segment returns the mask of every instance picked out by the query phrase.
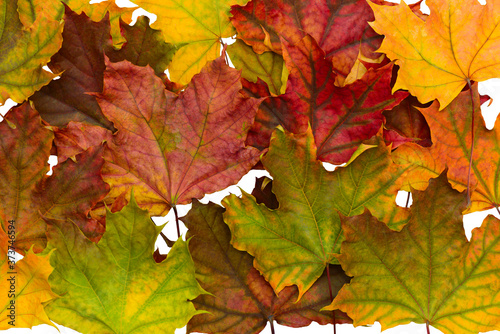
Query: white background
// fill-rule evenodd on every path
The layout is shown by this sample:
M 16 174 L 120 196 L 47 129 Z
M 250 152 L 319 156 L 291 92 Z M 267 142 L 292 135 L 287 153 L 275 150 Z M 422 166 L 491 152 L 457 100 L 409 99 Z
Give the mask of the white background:
M 479 84 L 480 94 L 487 94 L 494 99 L 488 107 L 489 101 L 481 107 L 488 129 L 492 128 L 500 110 L 500 79 L 493 79 Z M 220 192 L 205 196 L 201 202 L 206 203 L 210 201 L 220 204 L 221 200 L 230 193 L 241 195 L 240 188 L 251 193 L 255 183 L 255 178 L 264 175 L 270 176 L 266 171 L 250 171 L 236 186 L 232 186 Z M 323 326 L 313 323 L 308 327 L 296 329 L 275 324 L 275 334 L 304 334 L 308 333 L 327 334 L 333 333 L 333 325 Z M 500 218 L 495 209 L 466 215 L 464 219 L 464 228 L 469 239 L 473 228 L 480 226 L 483 220 L 488 214 L 492 214 Z M 380 333 L 380 325 L 376 323 L 372 326 L 359 327 L 355 328 L 351 325 L 337 325 L 337 334 L 373 334 Z M 407 325 L 395 327 L 383 332 L 389 334 L 426 334 L 425 325 L 412 323 Z M 159 225 L 169 221 L 163 232 L 172 240 L 176 240 L 177 236 L 173 211 L 166 216 L 154 218 L 155 223 Z M 2 332 L 10 334 L 23 334 L 27 333 L 46 334 L 59 334 L 58 330 L 48 325 L 35 326 L 33 330 L 25 329 L 11 329 Z M 152 21 L 156 20 L 156 15 L 137 9 L 134 13 L 134 19 L 140 15 L 148 15 Z M 162 253 L 168 253 L 168 248 L 160 236 L 156 244 Z M 3 115 L 15 104 L 9 99 L 4 106 L 0 106 L 0 114 Z M 396 200 L 398 205 L 405 206 L 406 192 L 400 192 Z M 180 217 L 184 216 L 192 205 L 177 206 Z M 78 332 L 62 326 L 58 326 L 60 333 L 76 334 Z M 134 7 L 126 0 L 116 0 L 117 4 L 121 6 Z M 269 323 L 262 333 L 271 333 Z M 57 160 L 54 155 L 49 160 L 52 166 Z M 181 234 L 185 235 L 187 229 L 181 224 Z M 426 13 L 430 12 L 424 3 L 421 9 Z M 185 333 L 185 328 L 176 330 L 176 334 Z M 442 333 L 438 330 L 431 328 L 431 334 Z M 324 166 L 331 171 L 334 166 Z M 231 38 L 224 41 L 231 44 Z M 488 333 L 500 333 L 498 330 Z M 100 2 L 100 0 L 94 0 L 90 2 Z

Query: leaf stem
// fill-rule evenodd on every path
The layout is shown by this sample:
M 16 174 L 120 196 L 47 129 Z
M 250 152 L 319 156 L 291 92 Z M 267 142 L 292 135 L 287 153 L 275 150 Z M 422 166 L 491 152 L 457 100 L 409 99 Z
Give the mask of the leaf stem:
M 274 334 L 275 334 L 274 324 L 273 323 L 274 321 L 273 316 L 270 316 L 269 319 L 271 329 L 271 333 Z
M 178 238 L 182 237 L 181 236 L 180 233 L 180 229 L 179 222 L 178 213 L 175 205 L 172 207 L 174 212 L 176 222 L 177 234 Z
M 471 204 L 470 193 L 470 186 L 471 172 L 473 155 L 474 143 L 475 136 L 474 132 L 475 116 L 475 110 L 474 101 L 471 83 L 469 79 L 467 78 L 468 87 L 469 87 L 471 101 L 472 109 L 472 113 L 471 134 L 471 142 L 470 155 L 468 171 L 467 186 L 467 206 L 468 208 Z
M 409 206 L 409 202 L 411 195 L 411 194 L 409 191 L 408 193 L 405 207 L 408 208 Z
M 333 302 L 333 297 L 331 281 L 330 275 L 329 264 L 326 265 L 328 283 L 330 299 L 331 302 Z M 336 323 L 335 310 L 332 311 L 333 325 L 333 330 L 334 334 L 336 334 Z
M 222 48 L 222 53 L 223 53 L 225 57 L 225 61 L 228 66 L 229 64 L 229 60 L 226 50 L 226 46 L 221 37 L 219 40 L 220 44 L 221 43 L 223 50 Z
M 427 334 L 430 334 L 429 322 L 427 320 L 426 323 Z

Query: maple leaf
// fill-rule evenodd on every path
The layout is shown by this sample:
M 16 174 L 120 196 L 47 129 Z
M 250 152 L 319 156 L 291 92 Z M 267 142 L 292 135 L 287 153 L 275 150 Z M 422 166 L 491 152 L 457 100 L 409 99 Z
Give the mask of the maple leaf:
M 235 32 L 228 18 L 230 6 L 234 4 L 244 4 L 248 0 L 219 0 L 214 2 L 206 1 L 201 2 L 193 0 L 179 2 L 172 0 L 133 0 L 136 4 L 148 11 L 156 14 L 157 18 L 152 27 L 162 30 L 166 42 L 176 45 L 180 47 L 168 69 L 172 80 L 181 84 L 187 84 L 195 74 L 200 72 L 206 63 L 219 57 L 221 39 L 233 36 Z
M 61 48 L 52 58 L 48 66 L 54 73 L 62 73 L 60 79 L 52 81 L 49 85 L 44 87 L 38 92 L 34 94 L 31 98 L 43 119 L 53 125 L 64 126 L 70 121 L 79 121 L 102 126 L 111 130 L 113 129 L 111 122 L 106 119 L 93 96 L 86 94 L 88 92 L 101 92 L 103 88 L 103 72 L 105 68 L 103 49 L 109 38 L 109 20 L 105 18 L 99 22 L 92 22 L 85 13 L 78 15 L 65 6 L 65 28 L 63 32 L 63 43 Z
M 178 95 L 164 89 L 163 83 L 150 68 L 141 68 L 126 62 L 108 63 L 104 78 L 104 93 L 96 95 L 102 110 L 118 130 L 112 141 L 108 142 L 108 150 L 104 157 L 107 162 L 102 171 L 104 180 L 112 186 L 110 198 L 115 198 L 124 191 L 129 191 L 134 187 L 138 202 L 141 206 L 150 210 L 153 215 L 162 215 L 167 213 L 171 206 L 189 203 L 192 198 L 201 198 L 207 193 L 215 192 L 235 183 L 255 165 L 260 153 L 257 149 L 244 147 L 244 141 L 260 100 L 243 97 L 240 93 L 239 72 L 225 65 L 224 58 L 220 57 L 206 66 L 200 74 L 196 75 L 186 89 Z
M 362 142 L 370 138 L 376 134 L 383 122 L 382 110 L 391 108 L 399 103 L 407 94 L 399 91 L 392 96 L 390 85 L 392 73 L 392 63 L 378 69 L 369 69 L 361 79 L 343 87 L 336 87 L 335 82 L 336 75 L 332 72 L 332 63 L 324 58 L 324 53 L 309 35 L 295 45 L 289 45 L 283 40 L 283 54 L 289 74 L 285 95 L 270 99 L 280 99 L 275 104 L 277 108 L 273 108 L 273 102 L 265 102 L 259 111 L 259 115 L 253 128 L 253 136 L 249 139 L 250 143 L 264 144 L 268 139 L 267 135 L 271 132 L 276 123 L 280 124 L 286 129 L 295 133 L 304 133 L 310 123 L 312 127 L 318 151 L 318 159 L 335 164 L 341 164 L 347 162 Z M 255 90 L 263 94 L 263 89 Z M 260 131 L 262 138 L 258 138 Z
M 175 328 L 183 327 L 192 316 L 198 313 L 190 301 L 204 292 L 195 279 L 194 265 L 188 250 L 188 243 L 179 239 L 170 251 L 166 260 L 158 265 L 153 258 L 154 244 L 163 226 L 155 226 L 147 211 L 139 208 L 132 195 L 130 203 L 117 213 L 108 212 L 106 216 L 106 231 L 97 245 L 87 240 L 75 224 L 52 221 L 47 230 L 49 249 L 55 248 L 50 260 L 54 270 L 49 279 L 52 289 L 62 297 L 47 305 L 45 310 L 55 322 L 71 327 L 81 332 L 118 333 L 149 333 L 153 332 L 174 333 Z
M 328 0 L 312 1 L 296 1 L 284 0 L 280 1 L 260 0 L 252 0 L 245 7 L 234 5 L 231 10 L 231 21 L 238 32 L 238 36 L 254 49 L 258 53 L 271 50 L 278 53 L 282 52 L 280 37 L 284 38 L 289 44 L 295 44 L 307 34 L 311 35 L 325 52 L 328 60 L 332 62 L 336 73 L 343 77 L 347 76 L 357 59 L 359 52 L 371 59 L 377 59 L 381 55 L 374 52 L 380 45 L 382 38 L 373 31 L 367 23 L 373 19 L 373 14 L 365 0 L 332 1 Z
M 76 162 L 71 160 L 55 167 L 52 176 L 44 175 L 50 170 L 47 161 L 49 157 L 53 135 L 51 131 L 43 127 L 39 114 L 26 103 L 21 106 L 11 109 L 0 124 L 0 201 L 4 204 L 0 210 L 0 221 L 6 229 L 9 220 L 16 220 L 16 243 L 18 250 L 28 250 L 33 243 L 35 252 L 40 252 L 45 246 L 45 233 L 46 225 L 42 217 L 62 219 L 69 217 L 82 228 L 89 237 L 98 237 L 104 228 L 92 220 L 86 217 L 93 205 L 103 198 L 109 189 L 100 176 L 100 170 L 104 162 L 101 156 L 102 147 L 93 147 L 82 153 L 75 158 Z
M 386 36 L 378 52 L 384 53 L 400 67 L 393 91 L 400 89 L 407 89 L 423 103 L 437 99 L 440 103 L 440 109 L 445 108 L 460 92 L 469 81 L 482 81 L 499 76 L 500 64 L 496 57 L 500 51 L 500 31 L 499 27 L 500 19 L 499 10 L 496 2 L 488 2 L 485 6 L 474 0 L 459 1 L 449 0 L 432 0 L 427 2 L 431 15 L 424 21 L 415 15 L 404 2 L 396 6 L 380 6 L 369 2 L 375 14 L 375 21 L 370 24 L 378 33 Z
M 111 34 L 113 43 L 113 47 L 118 48 L 126 41 L 121 32 L 121 27 L 120 20 L 123 20 L 127 24 L 132 23 L 132 14 L 135 10 L 135 8 L 123 8 L 116 5 L 114 0 L 109 0 L 91 4 L 86 0 L 60 0 L 64 3 L 73 11 L 79 14 L 85 13 L 93 22 L 100 22 L 105 18 L 107 14 L 111 25 Z
M 384 131 L 384 137 L 387 143 L 391 141 L 393 149 L 407 142 L 413 142 L 421 146 L 428 147 L 432 145 L 430 129 L 424 117 L 418 108 L 425 107 L 425 105 L 420 104 L 416 98 L 412 96 L 409 96 L 393 109 L 384 111 L 383 114 L 386 120 Z
M 16 240 L 8 237 L 15 236 L 16 223 L 14 222 L 11 229 L 7 228 L 9 236 L 0 227 L 0 279 L 2 282 L 3 292 L 4 296 L 0 311 L 0 330 L 6 330 L 13 327 L 9 322 L 14 321 L 16 328 L 31 328 L 40 324 L 47 324 L 55 327 L 48 317 L 43 308 L 43 304 L 52 300 L 58 297 L 51 289 L 48 282 L 49 275 L 53 270 L 49 263 L 49 255 L 36 255 L 31 249 L 27 252 L 22 260 L 13 262 L 15 252 L 9 241 Z M 12 305 L 14 305 L 14 311 L 15 315 L 11 316 Z M 11 296 L 14 291 L 15 297 Z
M 394 161 L 401 164 L 410 166 L 411 171 L 408 175 L 408 184 L 415 188 L 420 190 L 426 187 L 428 179 L 438 175 L 447 167 L 450 181 L 454 188 L 461 191 L 467 188 L 470 153 L 470 147 L 472 140 L 472 135 L 469 130 L 472 122 L 470 92 L 464 90 L 447 107 L 440 111 L 440 104 L 436 101 L 429 107 L 419 109 L 424 115 L 430 127 L 433 145 L 427 148 L 411 144 L 402 145 L 394 152 Z M 500 206 L 500 186 L 498 182 L 500 159 L 500 131 L 497 126 L 491 131 L 486 128 L 480 112 L 474 114 L 475 119 L 474 136 L 474 149 L 471 165 L 471 186 L 474 190 L 471 195 L 471 207 L 467 210 L 471 212 L 488 209 Z M 473 87 L 474 105 L 479 105 L 480 99 L 476 83 Z
M 244 193 L 241 199 L 233 195 L 226 197 L 222 203 L 227 210 L 224 214 L 224 220 L 231 230 L 232 237 L 231 244 L 237 249 L 246 251 L 255 257 L 254 264 L 272 286 L 276 293 L 280 293 L 286 286 L 297 284 L 300 299 L 304 294 L 321 275 L 328 263 L 337 264 L 333 254 L 338 253 L 342 237 L 339 217 L 330 198 L 333 194 L 331 183 L 334 179 L 315 158 L 316 150 L 310 127 L 307 133 L 295 135 L 277 129 L 274 133 L 269 152 L 262 158 L 262 162 L 273 178 L 273 188 L 280 205 L 278 210 L 270 210 L 263 204 L 257 204 L 251 195 Z
M 269 151 L 261 160 L 263 165 L 273 178 L 273 191 L 280 205 L 275 211 L 263 204 L 258 204 L 252 196 L 244 193 L 241 199 L 232 194 L 222 201 L 227 210 L 224 214 L 224 219 L 232 231 L 232 245 L 237 249 L 246 251 L 255 257 L 254 265 L 264 276 L 278 293 L 286 286 L 297 284 L 300 297 L 322 273 L 327 263 L 337 264 L 334 254 L 339 252 L 340 243 L 343 238 L 339 223 L 338 211 L 346 215 L 356 215 L 363 212 L 363 207 L 367 207 L 392 228 L 399 229 L 407 222 L 408 210 L 395 206 L 395 198 L 402 182 L 405 169 L 397 166 L 390 160 L 390 149 L 386 147 L 381 139 L 377 140 L 378 147 L 365 150 L 360 156 L 348 165 L 333 172 L 327 172 L 319 161 L 315 160 L 316 149 L 311 129 L 302 135 L 284 132 L 278 128 L 274 133 Z
M 315 141 L 318 148 L 318 159 L 335 164 L 347 162 L 362 141 L 370 138 L 377 133 L 383 121 L 382 111 L 397 105 L 407 94 L 398 92 L 391 96 L 390 81 L 392 74 L 392 63 L 376 70 L 370 70 L 360 79 L 351 84 L 340 88 L 335 86 L 331 62 L 325 59 L 323 52 L 312 38 L 306 37 L 299 43 L 293 46 L 284 43 L 284 58 L 290 73 L 287 85 L 287 94 L 282 97 L 286 102 L 291 113 L 296 115 L 294 124 L 284 125 L 293 132 L 303 132 L 310 121 L 315 137 Z
M 412 217 L 407 225 L 399 232 L 390 231 L 367 212 L 360 216 L 344 219 L 342 225 L 346 238 L 342 245 L 341 253 L 338 258 L 347 274 L 353 277 L 350 283 L 344 286 L 328 309 L 339 308 L 353 318 L 354 326 L 380 321 L 382 330 L 412 321 L 434 326 L 445 333 L 475 333 L 498 329 L 500 321 L 497 310 L 500 300 L 498 289 L 499 273 L 499 239 L 500 225 L 498 219 L 491 216 L 484 221 L 482 227 L 473 231 L 471 242 L 467 242 L 463 228 L 461 211 L 465 209 L 466 196 L 452 189 L 444 173 L 436 179 L 432 179 L 425 191 L 412 191 L 413 203 L 410 209 Z
M 58 0 L 51 0 L 45 1 L 44 5 L 36 7 L 39 11 L 28 17 L 24 9 L 30 1 L 24 0 L 15 1 L 7 0 L 0 0 L 0 16 L 4 19 L 0 20 L 0 56 L 2 60 L 0 64 L 0 104 L 2 104 L 9 98 L 19 103 L 23 102 L 37 90 L 48 83 L 57 75 L 41 69 L 48 63 L 51 56 L 61 47 L 63 26 L 62 11 L 59 15 L 57 9 L 60 4 Z M 17 8 L 22 8 L 19 14 Z
M 122 46 L 120 50 L 116 50 L 112 48 L 106 49 L 106 54 L 112 62 L 117 62 L 127 60 L 136 65 L 143 66 L 149 65 L 154 69 L 156 74 L 158 75 L 164 72 L 171 61 L 173 56 L 177 50 L 177 47 L 169 43 L 165 43 L 161 31 L 153 29 L 149 26 L 149 18 L 145 16 L 140 16 L 135 24 L 131 26 L 120 20 L 120 27 L 123 35 L 127 42 Z
M 115 130 L 112 124 L 103 114 L 94 96 L 87 93 L 101 93 L 103 89 L 103 75 L 105 67 L 103 50 L 114 63 L 125 59 L 137 65 L 143 66 L 151 65 L 158 75 L 165 70 L 175 51 L 174 47 L 160 40 L 161 33 L 148 27 L 148 18 L 140 16 L 134 26 L 130 27 L 122 21 L 121 26 L 124 36 L 127 40 L 120 50 L 116 50 L 109 44 L 110 22 L 107 14 L 101 21 L 95 22 L 88 17 L 85 11 L 78 15 L 66 6 L 65 11 L 65 28 L 63 32 L 64 38 L 62 48 L 52 58 L 48 66 L 55 73 L 63 72 L 60 79 L 53 81 L 31 97 L 37 109 L 45 120 L 51 124 L 60 127 L 65 126 L 71 121 L 85 122 L 90 124 L 99 125 L 110 130 Z
M 247 45 L 241 40 L 238 40 L 227 48 L 227 52 L 236 69 L 242 69 L 242 77 L 252 82 L 257 82 L 258 78 L 262 79 L 267 85 L 272 95 L 276 96 L 284 93 L 288 74 L 284 65 L 283 57 L 273 52 L 265 52 L 261 54 L 255 53 L 251 47 Z
M 224 333 L 260 333 L 269 321 L 276 321 L 280 324 L 293 327 L 307 326 L 313 321 L 323 324 L 332 323 L 332 314 L 318 311 L 324 306 L 330 304 L 329 290 L 326 274 L 323 274 L 299 302 L 295 303 L 298 292 L 296 287 L 287 287 L 276 295 L 269 284 L 252 265 L 253 259 L 248 253 L 238 251 L 230 245 L 231 234 L 229 229 L 222 219 L 224 208 L 212 203 L 204 205 L 195 200 L 187 216 L 181 218 L 189 229 L 186 238 L 191 238 L 189 246 L 195 265 L 198 279 L 202 287 L 213 295 L 202 295 L 193 301 L 196 308 L 210 312 L 193 317 L 188 324 L 187 332 Z M 331 265 L 330 272 L 334 295 L 348 281 L 340 266 Z M 349 321 L 342 312 L 337 312 L 336 321 L 344 323 Z

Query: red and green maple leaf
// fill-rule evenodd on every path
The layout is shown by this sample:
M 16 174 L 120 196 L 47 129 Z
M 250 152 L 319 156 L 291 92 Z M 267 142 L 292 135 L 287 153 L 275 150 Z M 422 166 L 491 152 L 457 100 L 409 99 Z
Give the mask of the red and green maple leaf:
M 337 87 L 331 61 L 325 60 L 324 53 L 309 35 L 295 45 L 290 45 L 283 41 L 283 54 L 289 74 L 285 95 L 269 98 L 263 102 L 248 140 L 249 145 L 264 146 L 277 123 L 293 133 L 304 133 L 310 123 L 311 124 L 318 150 L 318 159 L 335 164 L 341 164 L 348 161 L 361 143 L 375 135 L 384 121 L 382 112 L 395 106 L 408 95 L 403 92 L 391 93 L 392 63 L 381 68 L 368 70 L 361 79 L 343 87 Z M 253 96 L 262 96 L 267 90 L 258 84 L 246 84 L 246 94 Z
M 224 56 L 206 65 L 200 74 L 196 75 L 186 89 L 177 95 L 165 89 L 163 83 L 149 67 L 143 68 L 126 62 L 108 63 L 104 76 L 104 92 L 95 96 L 104 113 L 114 124 L 118 131 L 107 145 L 105 156 L 106 163 L 102 172 L 104 180 L 111 185 L 110 198 L 115 198 L 134 187 L 137 200 L 141 206 L 150 210 L 152 215 L 162 215 L 167 213 L 171 206 L 189 203 L 192 198 L 199 198 L 238 182 L 258 161 L 260 152 L 253 148 L 246 148 L 244 144 L 247 132 L 252 124 L 260 99 L 244 97 L 239 91 L 241 89 L 239 72 L 224 64 Z
M 231 10 L 232 17 L 231 21 L 236 28 L 239 38 L 252 47 L 256 53 L 260 54 L 266 51 L 273 51 L 281 54 L 283 48 L 279 38 L 283 38 L 290 44 L 296 44 L 307 34 L 311 35 L 317 42 L 320 48 L 324 50 L 326 58 L 333 63 L 333 69 L 339 76 L 347 77 L 357 59 L 360 52 L 366 57 L 374 59 L 381 57 L 375 52 L 382 42 L 382 36 L 375 33 L 367 22 L 373 20 L 373 14 L 365 0 L 332 1 L 328 0 L 314 1 L 294 1 L 284 0 L 280 1 L 260 0 L 254 0 L 243 6 L 234 5 Z
M 321 275 L 329 263 L 337 264 L 334 254 L 339 252 L 342 236 L 339 217 L 330 198 L 333 194 L 331 184 L 335 178 L 316 159 L 316 149 L 310 127 L 307 133 L 297 135 L 284 132 L 278 128 L 273 134 L 269 151 L 262 159 L 263 164 L 273 178 L 273 190 L 279 202 L 279 209 L 271 210 L 263 204 L 258 204 L 251 195 L 244 193 L 241 198 L 231 194 L 222 201 L 225 207 L 224 220 L 231 230 L 231 243 L 236 249 L 248 252 L 255 257 L 254 265 L 264 276 L 278 294 L 287 286 L 297 285 L 300 299 Z

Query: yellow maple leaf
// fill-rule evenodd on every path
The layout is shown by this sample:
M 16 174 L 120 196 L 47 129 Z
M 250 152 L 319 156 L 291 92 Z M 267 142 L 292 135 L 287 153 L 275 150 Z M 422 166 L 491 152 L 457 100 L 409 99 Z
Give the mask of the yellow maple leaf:
M 194 74 L 198 73 L 208 61 L 216 59 L 220 54 L 220 39 L 232 36 L 236 33 L 229 20 L 229 9 L 234 4 L 243 5 L 249 0 L 225 0 L 205 1 L 187 0 L 183 1 L 167 0 L 136 0 L 133 2 L 146 10 L 156 14 L 158 18 L 151 26 L 156 29 L 162 30 L 166 42 L 182 46 L 175 55 L 169 68 L 172 81 L 187 85 Z
M 379 51 L 384 53 L 401 67 L 393 90 L 406 89 L 423 103 L 436 99 L 440 102 L 440 110 L 446 107 L 459 93 L 469 80 L 482 81 L 498 76 L 500 72 L 500 62 L 498 56 L 500 52 L 500 0 L 489 0 L 484 7 L 476 0 L 427 0 L 431 15 L 424 21 L 420 18 L 403 2 L 397 6 L 380 6 L 369 2 L 375 14 L 375 21 L 370 24 L 377 33 L 386 35 Z
M 57 74 L 46 71 L 42 68 L 59 49 L 62 43 L 62 32 L 63 28 L 62 13 L 59 9 L 58 1 L 48 0 L 42 5 L 38 5 L 38 1 L 31 2 L 27 0 L 12 1 L 8 0 L 0 0 L 0 106 L 9 98 L 16 102 L 21 103 L 42 87 L 50 82 Z M 29 16 L 25 13 L 27 9 L 33 9 Z
M 41 255 L 36 255 L 31 248 L 25 255 L 23 259 L 15 263 L 13 259 L 15 247 L 10 246 L 14 243 L 9 243 L 9 240 L 15 240 L 10 236 L 14 236 L 15 229 L 8 229 L 9 236 L 0 227 L 0 273 L 2 300 L 0 304 L 0 330 L 4 330 L 12 328 L 29 328 L 41 324 L 55 325 L 49 319 L 44 309 L 43 303 L 48 302 L 58 297 L 51 289 L 48 281 L 48 277 L 53 270 L 49 262 L 49 254 Z M 14 222 L 8 226 L 15 227 Z

